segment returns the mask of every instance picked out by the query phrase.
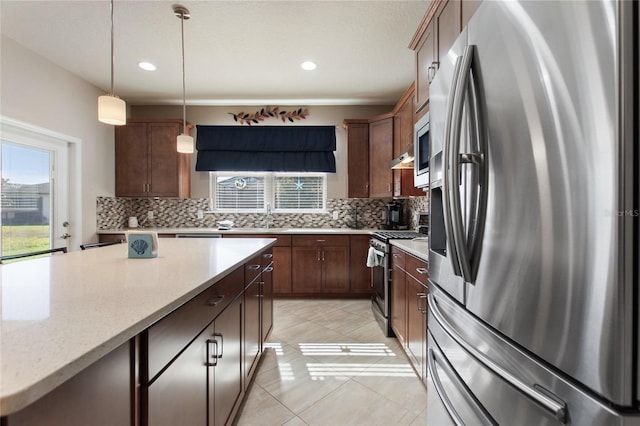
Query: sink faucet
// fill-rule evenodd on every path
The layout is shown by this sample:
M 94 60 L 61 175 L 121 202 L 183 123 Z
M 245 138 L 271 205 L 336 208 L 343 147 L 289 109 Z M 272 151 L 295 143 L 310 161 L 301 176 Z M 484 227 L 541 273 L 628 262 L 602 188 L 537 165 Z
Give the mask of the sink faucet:
M 269 229 L 272 212 L 272 208 L 271 203 L 267 203 L 266 206 L 266 228 Z

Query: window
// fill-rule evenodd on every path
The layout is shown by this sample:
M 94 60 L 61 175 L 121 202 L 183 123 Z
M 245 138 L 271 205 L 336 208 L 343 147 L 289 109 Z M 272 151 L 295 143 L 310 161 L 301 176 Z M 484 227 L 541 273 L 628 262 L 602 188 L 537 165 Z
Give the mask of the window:
M 326 174 L 322 173 L 253 173 L 237 172 L 233 173 L 221 172 L 210 172 L 212 209 L 216 211 L 253 212 L 265 212 L 267 204 L 273 205 L 273 212 L 290 213 L 313 212 L 326 212 Z

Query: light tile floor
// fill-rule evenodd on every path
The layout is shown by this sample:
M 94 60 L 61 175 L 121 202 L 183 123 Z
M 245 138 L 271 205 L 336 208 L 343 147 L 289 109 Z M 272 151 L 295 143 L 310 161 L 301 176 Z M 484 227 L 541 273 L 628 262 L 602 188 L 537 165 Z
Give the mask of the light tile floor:
M 239 426 L 250 425 L 270 426 L 275 425 L 321 425 L 325 426 L 350 425 L 384 426 L 391 425 L 426 425 L 426 391 L 395 338 L 386 338 L 373 317 L 369 300 L 303 300 L 282 299 L 274 301 L 274 327 L 269 342 L 270 349 L 266 350 L 237 422 Z

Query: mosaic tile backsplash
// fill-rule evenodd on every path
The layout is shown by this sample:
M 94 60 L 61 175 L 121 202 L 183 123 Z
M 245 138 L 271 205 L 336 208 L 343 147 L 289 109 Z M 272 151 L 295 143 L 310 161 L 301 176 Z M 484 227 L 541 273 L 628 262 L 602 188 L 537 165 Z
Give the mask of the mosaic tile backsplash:
M 206 212 L 209 208 L 209 198 L 191 198 L 187 199 L 169 198 L 154 199 L 139 198 L 97 197 L 97 230 L 126 229 L 129 216 L 136 216 L 143 227 L 174 228 L 215 228 L 220 220 L 232 220 L 235 228 L 263 228 L 268 226 L 274 228 L 377 228 L 384 223 L 386 199 L 327 199 L 327 213 L 312 213 L 296 214 L 274 213 L 269 217 L 264 213 L 205 213 L 203 219 L 198 219 L 197 214 L 199 210 Z M 428 196 L 397 200 L 404 204 L 405 221 L 411 230 L 417 228 L 418 212 L 428 212 Z M 153 219 L 146 219 L 148 211 L 153 211 Z M 338 211 L 338 219 L 333 220 L 333 214 Z

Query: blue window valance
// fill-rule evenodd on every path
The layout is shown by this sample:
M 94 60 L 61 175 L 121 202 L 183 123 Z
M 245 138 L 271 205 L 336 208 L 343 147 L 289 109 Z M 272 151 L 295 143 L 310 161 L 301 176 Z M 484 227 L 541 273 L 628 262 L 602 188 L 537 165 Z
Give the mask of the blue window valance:
M 335 126 L 219 126 L 197 125 L 197 171 L 269 171 L 292 172 L 336 172 L 334 152 L 336 148 Z

